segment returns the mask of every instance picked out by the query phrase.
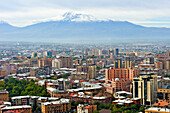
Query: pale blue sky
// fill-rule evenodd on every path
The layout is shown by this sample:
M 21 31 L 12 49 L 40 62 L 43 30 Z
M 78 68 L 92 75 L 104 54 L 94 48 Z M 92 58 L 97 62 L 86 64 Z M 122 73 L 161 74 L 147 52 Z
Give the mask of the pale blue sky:
M 0 19 L 9 23 L 16 26 L 24 26 L 32 24 L 41 21 L 55 20 L 59 20 L 61 16 L 62 15 L 67 12 L 71 12 L 85 14 L 93 16 L 98 19 L 105 20 L 109 19 L 113 20 L 126 21 L 133 22 L 133 23 L 147 26 L 160 27 L 170 27 L 170 0 L 0 0 Z

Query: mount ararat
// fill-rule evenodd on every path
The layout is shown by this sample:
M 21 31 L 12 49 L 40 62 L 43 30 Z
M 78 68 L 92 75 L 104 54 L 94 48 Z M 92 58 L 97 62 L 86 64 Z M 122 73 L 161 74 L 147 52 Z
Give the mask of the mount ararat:
M 98 20 L 93 17 L 88 15 L 78 14 L 66 13 L 61 20 L 53 21 L 42 22 L 35 24 L 23 27 L 16 27 L 4 22 L 0 23 L 0 41 L 64 41 L 69 40 L 74 42 L 75 41 L 84 40 L 82 41 L 91 40 L 95 41 L 99 40 L 103 41 L 110 40 L 108 41 L 121 40 L 152 40 L 163 40 L 165 41 L 170 39 L 170 28 L 147 27 L 142 26 L 131 23 L 127 21 L 115 21 L 109 20 L 105 21 L 101 20 Z

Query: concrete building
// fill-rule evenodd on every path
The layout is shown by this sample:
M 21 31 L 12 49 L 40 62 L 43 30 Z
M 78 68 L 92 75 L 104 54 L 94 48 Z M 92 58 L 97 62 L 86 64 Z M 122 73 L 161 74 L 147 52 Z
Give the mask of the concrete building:
M 88 74 L 84 72 L 72 72 L 70 77 L 72 81 L 73 80 L 87 80 L 88 76 Z
M 123 68 L 119 69 L 114 68 L 116 67 L 111 67 L 110 69 L 106 69 L 105 72 L 106 83 L 108 83 L 108 81 L 111 81 L 117 78 L 119 78 L 121 80 L 132 81 L 133 79 L 133 77 L 139 76 L 139 69 L 133 68 L 135 69 L 129 69 L 131 68 L 127 69 Z
M 9 100 L 8 95 L 9 97 L 9 92 L 5 90 L 0 90 L 0 101 L 8 101 Z
M 76 69 L 77 72 L 82 72 L 87 73 L 87 79 L 89 80 L 90 79 L 94 79 L 96 76 L 96 65 L 92 64 L 93 65 L 87 65 L 77 66 Z
M 56 68 L 57 69 L 61 68 L 61 63 L 60 65 L 61 61 L 58 59 L 53 59 L 52 62 L 52 67 Z
M 167 58 L 170 58 L 170 52 L 167 52 Z
M 23 105 L 21 106 L 7 106 L 1 109 L 1 113 L 32 113 L 32 107 L 28 105 Z
M 170 70 L 170 59 L 166 60 L 166 69 L 169 70 Z
M 160 102 L 164 101 L 170 103 L 170 84 L 169 87 L 158 89 L 158 97 L 157 95 L 158 99 L 158 102 Z
M 12 97 L 11 100 L 12 101 L 12 105 L 16 106 L 23 105 L 29 105 L 33 107 L 33 105 L 37 105 L 38 104 L 37 101 L 39 97 L 40 96 L 14 96 L 16 97 Z
M 30 62 L 30 66 L 33 67 L 38 67 L 38 57 L 31 57 Z
M 79 104 L 77 107 L 77 113 L 94 113 L 92 112 L 97 111 L 97 105 L 87 105 Z
M 68 56 L 61 56 L 57 58 L 58 60 L 53 61 L 53 66 L 58 65 L 55 67 L 66 68 L 72 68 L 73 66 L 73 58 Z M 55 64 L 56 62 L 57 64 Z M 58 63 L 58 62 L 59 62 L 60 63 Z
M 143 75 L 139 77 L 133 78 L 133 98 L 140 98 L 141 100 L 141 104 L 144 105 L 151 105 L 156 102 L 157 98 L 157 75 L 151 74 L 145 74 L 147 75 Z
M 119 55 L 119 49 L 117 48 L 114 49 L 114 54 L 115 56 Z
M 125 57 L 125 68 L 133 68 L 131 67 L 135 66 L 135 64 L 134 57 L 130 56 L 126 56 L 128 57 Z
M 13 73 L 14 70 L 17 70 L 17 65 L 13 64 L 6 63 L 3 65 L 4 69 L 5 71 L 6 69 L 6 74 L 8 75 L 12 73 Z
M 59 99 L 61 100 L 50 102 L 46 102 L 41 104 L 41 112 L 44 113 L 67 113 L 65 112 L 70 111 L 71 107 L 71 103 L 69 99 Z
M 162 69 L 163 69 L 163 63 L 159 61 L 155 61 L 155 68 Z
M 129 69 L 131 68 L 127 69 L 122 68 L 120 69 L 116 69 L 113 67 L 109 68 L 111 69 L 106 69 L 105 72 L 105 83 L 104 85 L 106 89 L 106 91 L 112 94 L 115 92 L 120 91 L 130 91 L 130 84 L 133 80 L 133 77 L 139 76 L 139 69 Z
M 154 64 L 154 57 L 150 56 L 146 56 L 145 61 L 144 59 L 144 64 Z
M 117 58 L 114 62 L 114 67 L 117 68 L 123 68 L 123 63 L 122 58 Z
M 163 108 L 156 107 L 152 107 L 147 109 L 146 108 L 145 113 L 170 113 L 170 109 L 166 108 L 167 109 Z
M 163 69 L 166 69 L 166 55 L 162 54 L 157 54 L 154 56 L 158 59 L 157 60 L 163 63 Z
M 52 58 L 42 57 L 44 58 L 40 58 L 38 61 L 38 67 L 51 66 L 52 66 Z

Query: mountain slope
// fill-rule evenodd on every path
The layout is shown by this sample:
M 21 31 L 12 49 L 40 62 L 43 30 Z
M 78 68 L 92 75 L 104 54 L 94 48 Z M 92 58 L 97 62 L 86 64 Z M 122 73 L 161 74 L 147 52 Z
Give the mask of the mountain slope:
M 125 40 L 137 39 L 146 40 L 156 40 L 160 39 L 165 40 L 169 39 L 170 35 L 170 29 L 168 28 L 163 28 L 145 27 L 133 24 L 126 21 L 112 21 L 110 20 L 106 21 L 102 21 L 94 19 L 94 18 L 87 15 L 82 15 L 78 14 L 72 15 L 68 13 L 68 14 L 63 15 L 63 20 L 55 21 L 43 22 L 24 27 L 20 27 L 20 28 L 12 26 L 6 23 L 0 24 L 0 40 L 25 41 L 44 41 L 49 40 L 47 41 L 60 40 L 73 40 L 71 41 L 80 40 L 114 40 L 119 38 L 123 38 Z

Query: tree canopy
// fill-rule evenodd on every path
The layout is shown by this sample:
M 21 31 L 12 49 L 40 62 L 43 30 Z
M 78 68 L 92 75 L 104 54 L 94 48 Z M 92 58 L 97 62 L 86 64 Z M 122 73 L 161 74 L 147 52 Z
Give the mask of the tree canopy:
M 18 80 L 14 78 L 11 78 L 7 79 L 3 80 L 5 81 L 0 81 L 0 89 L 6 89 L 9 93 L 9 97 L 18 96 L 30 95 L 35 96 L 49 96 L 49 95 L 44 87 L 40 86 L 37 84 L 35 84 L 34 80 L 29 81 L 23 80 Z

